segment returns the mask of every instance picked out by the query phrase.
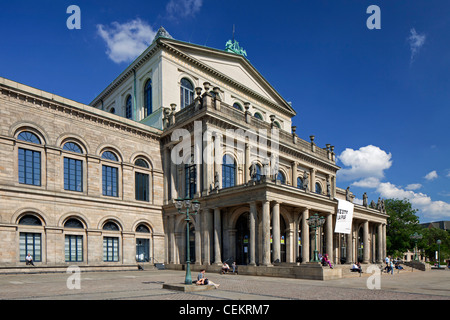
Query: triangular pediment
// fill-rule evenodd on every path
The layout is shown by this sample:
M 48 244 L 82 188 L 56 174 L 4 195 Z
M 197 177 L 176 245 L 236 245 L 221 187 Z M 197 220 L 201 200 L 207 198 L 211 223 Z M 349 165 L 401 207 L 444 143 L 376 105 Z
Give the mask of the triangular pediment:
M 202 64 L 204 68 L 209 68 L 224 77 L 250 91 L 273 105 L 275 105 L 282 111 L 294 117 L 296 113 L 292 108 L 270 84 L 256 69 L 246 58 L 238 54 L 201 46 L 171 39 L 158 39 L 162 42 L 171 47 L 172 50 L 177 50 L 181 53 L 187 56 L 198 64 Z

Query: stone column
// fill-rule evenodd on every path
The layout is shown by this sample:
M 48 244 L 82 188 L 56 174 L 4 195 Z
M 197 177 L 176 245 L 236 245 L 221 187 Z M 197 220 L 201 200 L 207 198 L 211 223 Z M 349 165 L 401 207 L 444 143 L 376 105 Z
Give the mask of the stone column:
M 387 256 L 386 247 L 386 224 L 383 224 L 383 235 L 382 233 L 383 241 L 383 258 Z
M 251 164 L 250 161 L 250 147 L 249 143 L 245 143 L 245 154 L 244 173 L 244 184 L 248 183 L 248 182 L 250 179 L 250 172 L 249 168 Z
M 177 183 L 177 178 L 178 172 L 176 164 L 172 161 L 170 159 L 170 169 L 171 167 L 170 176 L 171 195 L 171 199 L 176 199 L 178 198 Z
M 269 200 L 263 200 L 262 205 L 262 245 L 263 243 L 262 252 L 262 265 L 264 266 L 268 266 L 271 264 L 270 261 L 270 209 L 270 204 Z
M 347 259 L 346 263 L 349 264 L 353 262 L 354 262 L 353 257 L 353 225 L 350 232 L 347 236 Z
M 332 215 L 330 212 L 326 217 L 325 229 L 326 235 L 326 252 L 328 255 L 330 261 L 334 261 L 333 254 L 333 222 Z
M 313 193 L 315 193 L 315 181 L 316 181 L 315 177 L 316 169 L 312 168 L 310 170 L 310 191 Z
M 278 202 L 274 202 L 274 205 L 272 209 L 272 234 L 273 238 L 272 242 L 273 254 L 273 262 L 277 261 L 281 262 L 281 245 L 280 240 L 281 242 L 280 231 L 280 205 Z
M 174 228 L 175 222 L 175 216 L 170 214 L 169 219 L 169 263 L 173 264 L 174 262 L 175 264 L 175 232 Z
M 256 216 L 257 218 L 256 202 L 250 202 L 250 206 L 249 225 L 250 232 L 249 245 L 249 265 L 256 265 Z
M 363 251 L 363 263 L 369 263 L 369 248 L 370 250 L 369 241 L 369 220 L 368 222 L 367 220 L 363 222 L 363 246 L 364 244 Z
M 220 209 L 215 207 L 214 212 L 214 249 L 215 257 L 214 264 L 220 265 L 222 264 L 221 257 L 220 243 L 221 239 L 221 216 Z
M 309 233 L 309 225 L 307 224 L 307 220 L 309 217 L 309 208 L 307 208 L 303 211 L 302 215 L 301 224 L 301 229 L 302 249 L 302 262 L 308 262 L 310 261 L 310 257 L 309 250 L 310 252 Z
M 202 223 L 203 229 L 203 250 L 202 250 L 204 258 L 203 259 L 203 264 L 209 265 L 211 260 L 210 251 L 211 234 L 210 232 L 211 224 L 211 220 L 212 210 L 207 208 L 203 210 L 203 219 Z
M 297 162 L 295 161 L 293 161 L 291 165 L 292 175 L 292 186 L 297 187 Z
M 201 212 L 200 210 L 195 218 L 195 264 L 200 265 L 201 265 L 201 252 L 202 254 L 201 245 L 201 223 L 202 217 Z
M 377 263 L 381 263 L 383 260 L 383 241 L 382 237 L 383 231 L 383 227 L 381 223 L 377 225 L 377 235 L 378 239 L 377 243 L 378 247 Z

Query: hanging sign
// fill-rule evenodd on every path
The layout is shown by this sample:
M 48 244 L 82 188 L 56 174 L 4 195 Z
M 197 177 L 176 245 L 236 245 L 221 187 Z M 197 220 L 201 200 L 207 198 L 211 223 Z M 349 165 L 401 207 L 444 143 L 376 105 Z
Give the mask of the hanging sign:
M 354 204 L 350 202 L 345 200 L 337 199 L 338 201 L 338 208 L 336 217 L 335 232 L 336 233 L 350 234 L 351 232 L 352 220 L 353 216 Z

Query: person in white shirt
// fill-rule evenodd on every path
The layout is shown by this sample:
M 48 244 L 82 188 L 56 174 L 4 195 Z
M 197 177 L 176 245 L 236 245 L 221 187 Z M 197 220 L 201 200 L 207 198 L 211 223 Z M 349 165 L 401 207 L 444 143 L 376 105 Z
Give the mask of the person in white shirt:
M 33 259 L 30 253 L 28 253 L 26 257 L 26 264 L 29 265 L 30 265 L 30 264 L 34 266 Z

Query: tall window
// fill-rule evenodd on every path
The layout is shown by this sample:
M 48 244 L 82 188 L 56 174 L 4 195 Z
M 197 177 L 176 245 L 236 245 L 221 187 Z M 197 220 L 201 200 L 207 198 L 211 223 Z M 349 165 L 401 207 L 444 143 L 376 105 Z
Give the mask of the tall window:
M 225 155 L 223 158 L 222 167 L 222 188 L 226 188 L 235 186 L 236 182 L 236 164 L 234 160 L 234 158 L 229 155 Z
M 83 262 L 83 235 L 70 235 L 66 234 L 65 237 L 65 262 Z M 84 229 L 83 224 L 77 219 L 71 217 L 64 225 L 65 228 L 76 229 Z
M 315 186 L 315 192 L 318 194 L 322 194 L 322 188 L 320 184 L 321 183 L 316 183 Z
M 19 237 L 19 253 L 21 262 L 25 262 L 29 252 L 32 257 L 34 262 L 42 262 L 41 252 L 42 252 L 41 248 L 42 246 L 41 233 L 24 232 L 20 232 Z M 19 225 L 34 226 L 38 227 L 43 225 L 37 217 L 33 215 L 26 215 L 19 220 Z
M 193 198 L 195 194 L 196 190 L 196 174 L 197 172 L 195 163 L 185 164 L 185 187 L 186 191 L 185 194 L 187 198 Z
M 180 103 L 181 109 L 182 109 L 189 105 L 193 102 L 194 98 L 194 86 L 188 79 L 184 78 L 182 80 L 181 78 L 180 95 Z
M 135 172 L 135 192 L 136 200 L 145 201 L 149 202 L 149 174 L 148 174 L 141 172 Z M 149 169 L 149 167 L 148 163 L 144 160 L 139 158 L 135 162 L 135 166 L 140 167 L 145 169 Z
M 103 256 L 105 262 L 115 262 L 119 261 L 119 237 L 107 236 L 106 235 L 103 239 Z M 108 231 L 120 231 L 120 230 L 119 226 L 115 223 L 111 221 L 104 223 L 103 230 Z
M 66 190 L 82 192 L 83 190 L 83 161 L 71 158 L 64 157 L 64 189 Z M 63 147 L 64 150 L 72 152 L 81 154 L 83 153 L 80 147 L 76 144 L 72 142 L 67 142 Z
M 281 184 L 286 184 L 286 179 L 284 175 L 280 170 L 277 175 L 277 176 L 276 180 L 281 182 Z
M 18 163 L 19 183 L 23 184 L 39 186 L 41 185 L 41 152 L 33 150 L 22 148 L 18 148 Z M 19 140 L 35 144 L 41 144 L 40 139 L 34 134 L 28 131 L 24 131 L 19 134 L 17 138 Z
M 297 180 L 297 188 L 302 189 L 303 189 L 303 182 L 302 178 L 298 177 Z
M 150 229 L 146 226 L 141 224 L 136 228 L 136 232 L 142 234 L 140 235 L 136 235 L 136 261 L 139 262 L 149 262 L 150 260 L 150 239 L 146 238 L 140 238 L 142 237 L 146 237 L 150 235 Z
M 145 84 L 144 89 L 144 117 L 146 117 L 152 114 L 152 82 L 150 78 Z
M 126 102 L 125 115 L 127 119 L 132 119 L 132 98 L 130 94 L 127 98 Z
M 102 165 L 102 183 L 103 195 L 105 196 L 118 197 L 118 168 L 116 167 L 106 165 Z M 102 154 L 102 158 L 108 160 L 117 162 L 118 160 L 117 156 L 113 152 L 107 151 Z
M 253 178 L 254 181 L 260 181 L 261 179 L 261 166 L 258 164 L 256 164 L 255 167 L 256 170 L 255 175 Z

